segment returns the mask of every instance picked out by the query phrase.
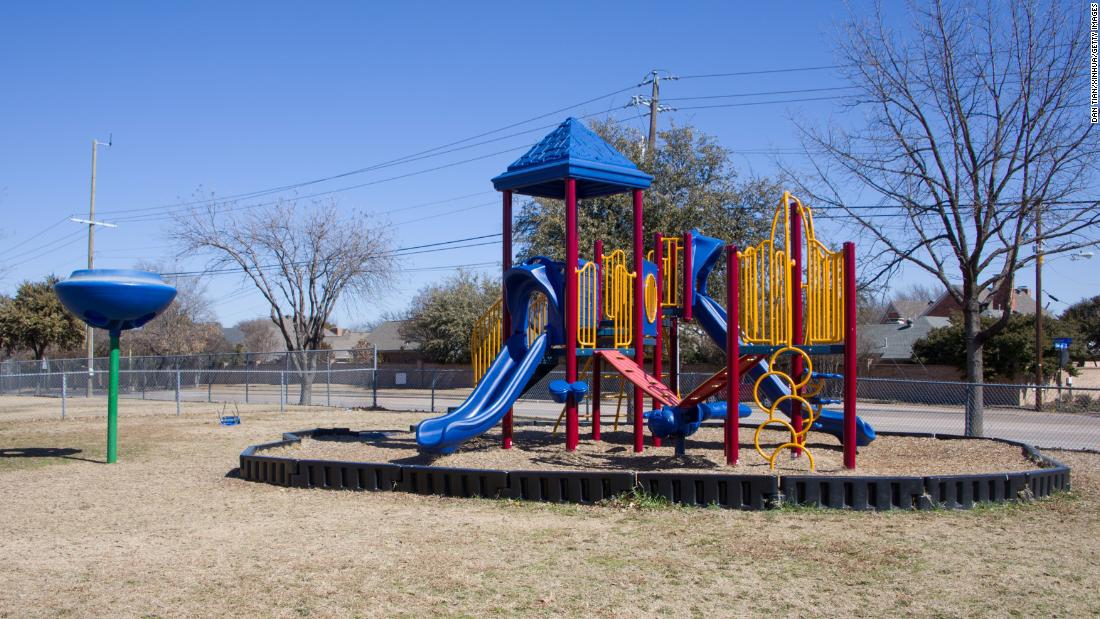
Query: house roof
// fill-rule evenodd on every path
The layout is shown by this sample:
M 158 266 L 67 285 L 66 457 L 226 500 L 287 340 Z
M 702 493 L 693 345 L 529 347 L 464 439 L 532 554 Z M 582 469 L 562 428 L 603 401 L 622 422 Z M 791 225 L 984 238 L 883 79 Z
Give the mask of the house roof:
M 885 313 L 885 320 L 895 320 L 899 319 L 903 320 L 916 318 L 925 314 L 933 304 L 934 300 L 921 301 L 923 300 L 899 299 L 890 302 Z
M 371 345 L 376 346 L 379 352 L 411 350 L 416 350 L 420 348 L 420 343 L 408 339 L 401 333 L 402 329 L 408 321 L 386 321 L 381 323 L 369 332 L 361 336 Z
M 653 181 L 652 176 L 638 169 L 636 165 L 578 120 L 571 116 L 509 166 L 505 172 L 491 180 L 497 190 L 511 190 L 524 195 L 562 199 L 565 192 L 564 178 L 576 178 L 576 198 L 581 199 L 614 194 L 634 189 L 647 189 Z
M 905 361 L 912 357 L 912 349 L 915 342 L 928 334 L 933 329 L 950 325 L 950 319 L 936 316 L 920 316 L 902 324 L 895 323 L 859 325 L 859 348 L 861 352 L 878 356 L 885 360 Z

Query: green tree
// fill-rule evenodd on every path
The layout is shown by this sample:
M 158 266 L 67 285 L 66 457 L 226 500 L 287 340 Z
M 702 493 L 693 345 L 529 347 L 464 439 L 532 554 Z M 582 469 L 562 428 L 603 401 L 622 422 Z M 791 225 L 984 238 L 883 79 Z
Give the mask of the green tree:
M 1100 356 L 1100 295 L 1080 301 L 1068 307 L 1061 316 L 1061 320 L 1070 324 L 1076 332 L 1075 338 L 1079 338 L 1091 357 Z
M 643 155 L 644 140 L 637 130 L 608 121 L 591 123 L 592 129 L 625 156 L 656 178 L 645 194 L 644 221 L 647 248 L 651 248 L 652 234 L 658 232 L 673 235 L 695 228 L 710 236 L 743 244 L 760 240 L 770 222 L 769 216 L 780 197 L 779 185 L 768 179 L 739 179 L 730 161 L 731 153 L 709 136 L 690 126 L 674 127 L 658 133 L 657 150 L 649 161 Z M 595 240 L 603 239 L 606 253 L 621 248 L 630 256 L 633 242 L 631 195 L 619 195 L 582 200 L 578 204 L 578 232 L 582 256 L 591 256 Z M 515 227 L 522 259 L 536 255 L 545 255 L 558 260 L 564 259 L 565 248 L 564 203 L 559 200 L 536 198 L 521 203 Z
M 0 339 L 9 350 L 22 349 L 31 351 L 35 359 L 42 359 L 48 347 L 52 345 L 60 348 L 73 347 L 83 342 L 85 330 L 82 322 L 62 305 L 53 290 L 53 286 L 59 279 L 51 275 L 40 282 L 26 281 L 20 285 L 14 298 L 0 305 Z
M 1034 373 L 1035 349 L 1035 315 L 1017 315 L 1010 317 L 1004 329 L 989 339 L 986 345 L 986 362 L 984 366 L 984 381 L 1014 381 L 1024 379 Z M 930 331 L 928 335 L 913 344 L 913 358 L 925 364 L 952 365 L 965 374 L 967 360 L 964 328 L 961 316 L 955 315 L 950 325 Z M 1053 347 L 1053 338 L 1074 337 L 1074 342 L 1070 350 L 1070 358 L 1075 361 L 1083 360 L 1087 353 L 1084 343 L 1081 338 L 1076 336 L 1076 326 L 1067 320 L 1044 317 L 1044 365 L 1048 367 L 1059 367 L 1058 353 Z M 984 317 L 982 323 L 992 323 L 996 318 Z M 1071 375 L 1077 375 L 1072 365 L 1066 368 Z
M 402 329 L 402 335 L 411 340 L 419 342 L 421 351 L 427 360 L 442 363 L 468 363 L 470 359 L 470 334 L 478 318 L 500 297 L 501 291 L 499 282 L 486 276 L 461 271 L 441 283 L 428 286 L 420 290 L 412 301 L 409 318 Z

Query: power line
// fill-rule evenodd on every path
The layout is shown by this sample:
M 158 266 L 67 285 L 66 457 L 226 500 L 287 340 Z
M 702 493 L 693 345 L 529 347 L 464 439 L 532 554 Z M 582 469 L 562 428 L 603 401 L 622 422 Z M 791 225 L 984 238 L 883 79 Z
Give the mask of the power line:
M 744 107 L 766 105 L 832 100 L 846 98 L 850 95 L 833 95 L 831 96 L 801 98 L 792 98 L 768 101 L 734 103 L 702 105 L 695 106 L 677 107 L 672 111 L 678 111 L 706 109 Z
M 680 80 L 697 79 L 702 79 L 724 77 L 735 77 L 757 75 L 812 71 L 829 70 L 847 67 L 848 65 L 835 65 L 829 65 L 794 67 L 761 70 L 743 71 L 721 73 L 701 74 L 678 76 Z
M 280 186 L 225 196 L 220 200 L 225 201 L 255 197 L 272 193 L 281 193 L 291 189 L 300 188 L 417 160 L 441 155 L 530 132 L 540 129 L 534 129 L 477 144 L 445 151 L 445 149 L 517 127 L 638 88 L 639 84 L 635 84 L 517 122 L 407 155 L 356 169 L 313 179 Z M 206 200 L 194 200 L 133 209 L 118 209 L 103 212 L 115 213 L 141 211 L 170 208 L 180 206 L 190 206 L 206 203 Z
M 714 95 L 687 96 L 681 97 L 666 97 L 662 99 L 665 101 L 674 101 L 697 100 L 747 97 L 760 96 L 767 96 L 785 94 L 794 94 L 812 92 L 819 92 L 854 89 L 857 86 L 836 86 L 832 87 L 809 88 L 780 90 Z
M 67 215 L 56 222 L 50 225 L 37 233 L 30 236 L 16 244 L 8 246 L 4 250 L 0 251 L 0 256 L 6 255 L 13 250 L 24 245 L 29 242 L 56 228 L 64 223 L 68 221 L 69 216 Z
M 495 241 L 448 247 L 444 246 L 491 238 L 500 237 L 501 233 L 488 234 L 400 248 L 379 254 L 379 257 L 401 257 L 418 254 L 495 244 Z M 229 267 L 231 268 L 219 269 L 162 273 L 161 276 L 191 276 L 232 273 L 244 273 L 246 269 L 239 267 Z M 266 270 L 274 268 L 282 268 L 282 264 L 256 266 L 256 270 Z M 294 263 L 295 267 L 305 263 Z M 409 251 L 411 250 L 423 250 L 421 251 Z
M 415 171 L 362 183 L 347 187 L 330 190 L 309 195 L 304 198 L 317 197 L 383 183 L 428 173 L 477 161 L 528 148 L 531 145 L 523 145 L 479 156 Z M 157 214 L 159 215 L 151 215 L 115 218 L 115 222 L 131 222 L 164 220 L 172 217 L 173 215 Z M 270 201 L 271 202 L 231 207 L 225 211 L 256 208 L 276 204 L 280 201 Z
M 313 198 L 403 179 L 497 156 L 530 148 L 537 142 L 530 142 L 522 145 L 483 155 L 428 168 L 353 185 L 315 193 L 298 197 L 302 199 Z M 174 215 L 162 213 L 113 218 L 115 222 L 125 223 L 168 220 Z M 256 208 L 278 204 L 280 200 L 243 205 L 231 206 L 221 211 L 226 212 Z M 612 121 L 618 123 L 623 123 L 645 115 L 641 114 L 630 117 Z M 556 124 L 534 129 L 532 131 L 558 126 Z M 580 116 L 583 118 L 604 113 L 600 112 Z M 224 200 L 214 200 L 213 204 L 225 204 Z M 392 209 L 381 213 L 394 212 L 401 209 Z

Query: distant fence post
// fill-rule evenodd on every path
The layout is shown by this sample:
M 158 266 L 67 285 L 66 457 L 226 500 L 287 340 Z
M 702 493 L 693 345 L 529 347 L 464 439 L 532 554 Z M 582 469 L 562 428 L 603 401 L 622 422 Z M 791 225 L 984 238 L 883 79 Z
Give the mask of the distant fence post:
M 208 395 L 208 403 L 212 401 L 212 384 L 213 376 L 211 375 L 207 377 Z
M 328 360 L 326 374 L 326 406 L 331 407 L 331 381 L 332 375 L 331 360 L 331 356 Z
M 247 355 L 246 353 L 245 360 L 245 404 L 249 403 L 250 381 L 250 372 L 248 364 Z
M 285 399 L 286 393 L 285 389 L 286 375 L 285 371 L 280 373 L 279 398 L 280 412 L 285 412 Z
M 431 395 L 430 412 L 435 413 L 436 384 L 438 376 L 438 368 L 433 369 L 433 373 L 431 383 Z
M 963 430 L 964 436 L 976 436 L 972 422 L 974 413 L 973 409 L 974 405 L 972 391 L 973 393 L 973 383 L 968 383 L 965 383 L 964 393 L 964 426 Z
M 378 408 L 377 370 L 376 368 L 372 370 L 372 408 Z
M 177 367 L 175 374 L 175 393 L 176 413 L 179 417 L 181 410 L 181 372 Z
M 61 372 L 61 418 L 63 421 L 66 417 L 67 384 L 67 381 L 65 372 Z

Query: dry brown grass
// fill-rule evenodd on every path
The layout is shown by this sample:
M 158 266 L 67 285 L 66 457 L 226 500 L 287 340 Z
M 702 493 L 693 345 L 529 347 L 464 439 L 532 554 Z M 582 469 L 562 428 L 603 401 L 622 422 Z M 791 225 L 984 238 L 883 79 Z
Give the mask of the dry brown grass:
M 245 445 L 272 440 L 282 431 L 321 425 L 400 430 L 420 416 L 306 409 L 281 414 L 257 406 L 243 411 L 244 425 L 225 429 L 214 423 L 215 405 L 187 405 L 186 415 L 132 415 L 140 405 L 148 413 L 158 405 L 124 401 L 119 464 L 110 467 L 88 460 L 102 459 L 103 420 L 89 416 L 67 421 L 8 419 L 8 406 L 42 406 L 54 417 L 53 403 L 0 398 L 0 448 L 73 449 L 69 457 L 0 458 L 0 617 L 101 617 L 234 616 L 319 617 L 460 615 L 595 616 L 876 616 L 899 614 L 926 616 L 1087 616 L 1100 614 L 1100 574 L 1092 562 L 1100 547 L 1100 455 L 1055 453 L 1074 468 L 1075 495 L 1026 505 L 990 507 L 967 512 L 868 513 L 798 510 L 752 513 L 690 508 L 646 509 L 569 506 L 279 488 L 225 477 Z

